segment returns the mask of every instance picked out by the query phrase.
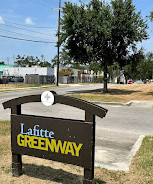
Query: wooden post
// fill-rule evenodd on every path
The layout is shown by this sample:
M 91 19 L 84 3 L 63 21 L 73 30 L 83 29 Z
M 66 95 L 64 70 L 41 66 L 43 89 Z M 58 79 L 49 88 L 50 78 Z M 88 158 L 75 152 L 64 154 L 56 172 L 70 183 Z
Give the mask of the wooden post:
M 15 177 L 20 177 L 18 176 L 22 175 L 22 155 L 16 154 L 12 152 L 12 175 Z M 11 114 L 15 114 L 20 115 L 21 113 L 21 105 L 17 105 L 11 108 Z M 11 147 L 13 146 L 12 143 L 12 137 L 11 140 Z M 11 130 L 12 131 L 12 127 Z M 12 132 L 10 133 L 12 134 Z M 11 123 L 12 125 L 12 122 Z
M 93 113 L 85 112 L 85 121 L 87 122 L 91 122 L 93 127 L 92 147 L 91 159 L 90 161 L 91 165 L 91 169 L 84 168 L 84 175 L 83 184 L 94 184 L 94 167 L 95 151 L 95 115 L 91 114 Z

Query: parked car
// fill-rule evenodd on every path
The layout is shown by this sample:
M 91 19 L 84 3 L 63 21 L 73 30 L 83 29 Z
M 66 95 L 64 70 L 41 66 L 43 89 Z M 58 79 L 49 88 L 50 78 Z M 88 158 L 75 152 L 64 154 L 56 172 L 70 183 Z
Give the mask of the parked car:
M 128 84 L 133 84 L 134 82 L 135 81 L 132 80 L 128 81 Z
M 0 78 L 0 82 L 1 84 L 5 84 L 9 83 L 9 81 L 7 77 L 6 76 L 2 76 L 1 80 Z
M 0 84 L 3 84 L 3 80 L 4 79 L 0 78 Z
M 22 77 L 17 77 L 13 76 L 11 79 L 11 82 L 24 82 L 24 78 Z
M 23 77 L 19 77 L 18 81 L 19 79 L 19 82 L 24 82 L 24 78 Z
M 145 83 L 143 84 L 147 84 L 151 82 L 149 79 L 145 79 L 143 82 Z

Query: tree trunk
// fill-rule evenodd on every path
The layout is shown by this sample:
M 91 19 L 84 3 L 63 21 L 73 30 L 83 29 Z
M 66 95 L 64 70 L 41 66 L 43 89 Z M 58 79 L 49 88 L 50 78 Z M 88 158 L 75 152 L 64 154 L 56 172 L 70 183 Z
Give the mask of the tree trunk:
M 103 93 L 108 93 L 107 84 L 107 64 L 105 62 L 104 69 L 104 82 Z
M 125 78 L 126 83 L 125 81 L 126 85 L 128 82 L 128 78 L 126 76 Z

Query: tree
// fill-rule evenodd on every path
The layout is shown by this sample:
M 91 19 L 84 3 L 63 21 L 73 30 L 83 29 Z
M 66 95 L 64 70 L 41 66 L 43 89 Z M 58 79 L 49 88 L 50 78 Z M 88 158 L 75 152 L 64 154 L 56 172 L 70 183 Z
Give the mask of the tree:
M 148 79 L 152 79 L 153 77 L 153 53 L 149 52 L 148 52 L 144 58 L 144 59 L 141 60 L 137 67 L 137 70 L 139 74 L 139 78 L 143 80 Z
M 119 77 L 121 72 L 119 64 L 116 62 L 115 62 L 110 66 L 108 66 L 108 72 L 109 78 L 113 78 L 111 77 L 115 78 L 113 77 Z
M 51 63 L 49 63 L 49 62 L 45 60 L 44 55 L 41 55 L 41 61 L 38 57 L 34 58 L 33 56 L 28 56 L 26 57 L 25 55 L 21 57 L 19 54 L 16 59 L 15 64 L 17 64 L 19 66 L 26 67 L 24 66 L 29 66 L 29 67 L 38 65 L 42 67 L 51 67 Z
M 103 70 L 101 64 L 100 63 L 92 62 L 91 62 L 89 66 L 89 70 L 93 70 L 95 74 L 96 73 L 97 75 L 97 73 L 102 71 Z
M 141 17 L 141 12 L 135 13 L 135 7 L 132 3 L 132 0 L 112 0 L 110 5 L 106 4 L 106 3 L 99 0 L 91 0 L 89 4 L 85 5 L 83 4 L 80 6 L 70 3 L 65 3 L 65 7 L 63 9 L 63 17 L 61 21 L 62 26 L 61 37 L 61 42 L 64 48 L 68 50 L 68 54 L 75 62 L 83 64 L 94 62 L 99 63 L 104 70 L 104 87 L 103 92 L 107 92 L 107 80 L 108 66 L 110 66 L 115 62 L 117 62 L 121 68 L 126 65 L 129 60 L 131 54 L 135 55 L 139 53 L 136 47 L 136 43 L 148 38 L 147 32 L 146 31 L 147 27 L 147 23 Z
M 149 15 L 150 21 L 153 21 L 153 10 L 151 13 L 150 11 L 150 17 Z
M 62 49 L 61 53 L 60 51 L 60 56 L 59 61 L 60 59 L 60 65 L 64 66 L 65 67 L 69 67 L 77 69 L 82 69 L 84 68 L 80 66 L 79 63 L 73 61 L 71 57 L 69 56 L 67 51 L 64 49 Z M 52 65 L 53 67 L 57 64 L 58 56 L 56 55 L 52 60 Z
M 5 65 L 5 63 L 6 62 L 2 61 L 1 60 L 0 65 Z
M 60 52 L 60 64 L 63 66 L 71 65 L 72 61 L 72 60 L 69 55 L 68 55 L 66 50 L 65 49 L 61 49 L 63 50 Z M 53 67 L 57 64 L 58 56 L 56 55 L 52 60 L 52 65 Z
M 67 69 L 63 69 L 58 73 L 62 76 L 70 76 L 74 75 L 74 72 L 72 68 L 65 68 Z
M 135 53 L 136 54 L 131 54 L 128 59 L 127 63 L 128 63 L 127 65 L 123 67 L 124 73 L 126 80 L 126 84 L 127 82 L 127 80 L 130 79 L 140 79 L 140 74 L 137 68 L 142 60 L 144 60 L 145 56 L 144 54 L 144 50 L 142 49 L 140 49 L 139 52 Z

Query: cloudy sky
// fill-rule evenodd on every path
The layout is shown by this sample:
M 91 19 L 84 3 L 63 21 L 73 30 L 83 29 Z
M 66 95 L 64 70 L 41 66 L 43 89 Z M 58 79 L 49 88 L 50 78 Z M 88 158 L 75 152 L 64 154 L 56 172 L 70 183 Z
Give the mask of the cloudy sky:
M 7 0 L 3 1 L 1 0 L 0 3 L 0 60 L 6 61 L 6 63 L 13 64 L 14 56 L 15 58 L 18 54 L 23 55 L 29 55 L 38 56 L 45 55 L 46 60 L 50 61 L 55 56 L 57 52 L 57 48 L 55 46 L 55 42 L 57 41 L 57 37 L 55 35 L 57 30 L 58 24 L 58 10 L 55 9 L 58 8 L 58 1 L 56 0 Z M 136 10 L 142 12 L 142 17 L 145 18 L 153 8 L 153 0 L 133 0 L 134 5 L 136 6 Z M 150 36 L 150 39 L 139 44 L 138 47 L 144 46 L 146 52 L 150 51 L 153 52 L 153 23 L 148 21 L 149 28 L 148 32 Z M 33 40 L 37 40 L 45 42 L 52 42 L 50 43 L 37 43 L 22 41 L 14 40 L 10 38 L 5 38 L 1 36 L 13 37 L 22 39 Z M 69 0 L 71 1 L 79 4 L 79 0 Z M 82 2 L 87 3 L 90 1 L 88 0 L 82 0 Z M 64 4 L 64 0 L 60 0 L 62 1 L 62 7 Z M 107 0 L 108 4 L 111 0 Z

